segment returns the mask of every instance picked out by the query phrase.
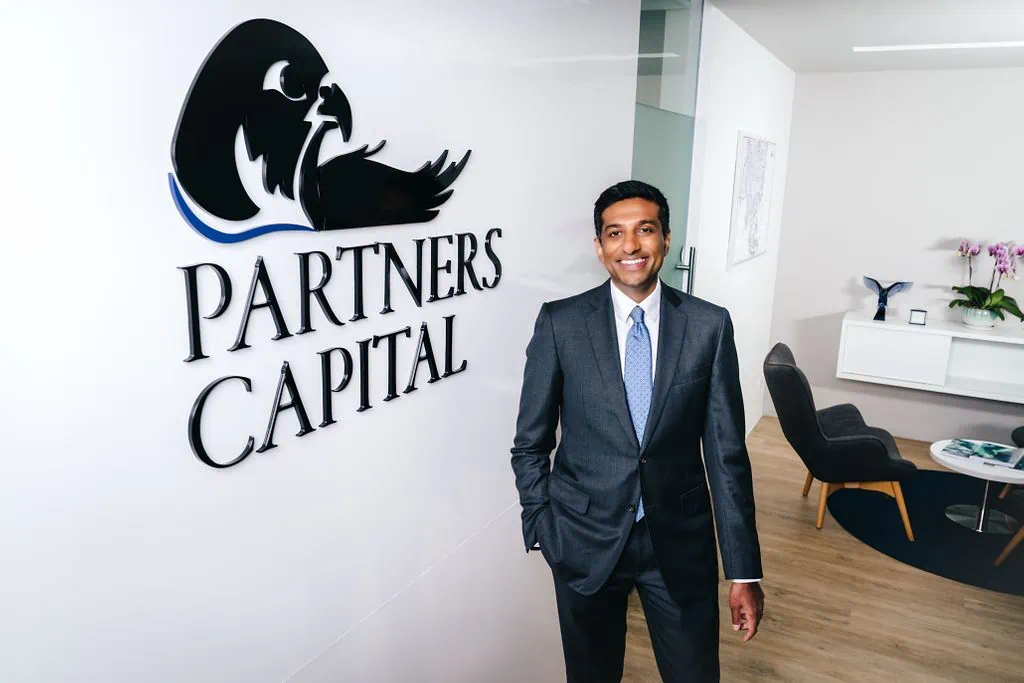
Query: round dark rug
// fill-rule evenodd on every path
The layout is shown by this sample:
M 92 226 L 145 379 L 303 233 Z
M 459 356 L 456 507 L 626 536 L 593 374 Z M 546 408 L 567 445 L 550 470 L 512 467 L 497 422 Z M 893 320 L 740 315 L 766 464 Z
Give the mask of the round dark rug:
M 985 484 L 982 480 L 950 472 L 922 470 L 901 485 L 916 541 L 912 543 L 906 538 L 895 500 L 879 492 L 853 489 L 842 489 L 829 497 L 828 508 L 834 520 L 853 536 L 875 549 L 899 561 L 931 573 L 974 586 L 1011 594 L 1024 595 L 1024 544 L 1020 545 L 998 568 L 993 563 L 1013 536 L 981 534 L 960 526 L 945 517 L 945 507 L 954 504 L 979 504 L 982 498 Z M 1024 522 L 1024 494 L 1019 486 L 1002 501 L 997 498 L 1004 485 L 993 482 L 990 489 L 990 509 L 1000 510 Z

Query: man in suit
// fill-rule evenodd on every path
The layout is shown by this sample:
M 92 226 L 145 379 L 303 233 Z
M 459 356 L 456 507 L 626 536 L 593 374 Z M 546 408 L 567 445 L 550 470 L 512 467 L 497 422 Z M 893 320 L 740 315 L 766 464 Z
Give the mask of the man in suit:
M 552 569 L 568 683 L 597 683 L 622 680 L 628 597 L 634 586 L 640 594 L 661 677 L 669 683 L 719 681 L 716 525 L 726 579 L 732 580 L 729 596 L 733 628 L 753 638 L 763 611 L 762 573 L 737 358 L 730 316 L 725 309 L 666 286 L 657 277 L 670 243 L 669 208 L 662 192 L 644 183 L 628 180 L 604 191 L 594 207 L 596 253 L 611 279 L 588 292 L 542 305 L 529 346 L 511 461 L 521 502 L 526 552 L 539 549 Z M 552 462 L 559 422 L 562 434 Z

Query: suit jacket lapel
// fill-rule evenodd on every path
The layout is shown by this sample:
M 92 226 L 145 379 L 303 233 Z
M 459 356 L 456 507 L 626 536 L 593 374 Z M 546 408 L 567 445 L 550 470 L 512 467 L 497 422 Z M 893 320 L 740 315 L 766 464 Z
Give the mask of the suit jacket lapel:
M 641 453 L 645 450 L 650 442 L 666 403 L 669 388 L 680 358 L 687 322 L 687 317 L 680 307 L 682 302 L 676 293 L 663 285 L 662 290 L 661 313 L 658 346 L 658 356 L 652 401 L 645 430 Z
M 590 338 L 603 383 L 607 387 L 612 403 L 612 408 L 631 437 L 635 446 L 639 447 L 626 399 L 613 308 L 610 292 L 610 282 L 598 289 L 598 295 L 593 299 L 594 309 L 586 320 Z

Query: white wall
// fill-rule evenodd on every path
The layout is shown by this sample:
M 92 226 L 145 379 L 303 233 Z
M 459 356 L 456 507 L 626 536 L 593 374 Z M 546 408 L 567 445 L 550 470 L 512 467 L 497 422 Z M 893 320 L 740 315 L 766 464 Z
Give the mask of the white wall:
M 760 365 L 768 350 L 774 287 L 778 258 L 789 143 L 794 74 L 719 10 L 710 4 L 705 10 L 699 70 L 694 160 L 689 223 L 696 235 L 687 240 L 697 248 L 694 294 L 728 308 L 734 322 L 748 432 L 762 415 L 761 398 L 764 384 Z M 766 254 L 727 269 L 727 253 L 737 138 L 739 130 L 772 139 L 777 145 L 768 244 Z
M 910 280 L 914 288 L 891 298 L 888 315 L 905 321 L 911 308 L 926 308 L 930 320 L 957 316 L 948 309 L 952 285 L 966 284 L 966 265 L 954 254 L 960 237 L 1024 243 L 1019 207 L 1020 173 L 1018 160 L 1024 155 L 1020 121 L 1024 105 L 1024 69 L 804 74 L 797 76 L 789 180 L 771 337 L 788 344 L 811 382 L 819 407 L 850 401 L 859 407 L 868 421 L 903 437 L 932 441 L 954 435 L 1008 441 L 1010 430 L 1024 422 L 1024 406 L 841 380 L 835 376 L 842 317 L 847 310 L 874 310 L 876 299 L 862 284 L 864 274 L 880 280 Z M 975 284 L 988 284 L 992 261 L 984 252 L 975 269 Z M 1007 292 L 1024 302 L 1024 289 L 1018 281 L 1006 284 Z M 769 395 L 764 394 L 765 411 L 774 414 Z M 1021 325 L 1011 317 L 1006 324 Z
M 639 3 L 617 0 L 431 3 L 409 0 L 228 3 L 177 0 L 98 7 L 75 2 L 23 3 L 4 17 L 0 53 L 9 69 L 0 133 L 5 235 L 0 285 L 5 292 L 0 507 L 0 681 L 379 682 L 559 681 L 563 669 L 550 574 L 540 555 L 524 553 L 509 457 L 526 344 L 541 301 L 581 290 L 605 277 L 592 252 L 591 206 L 600 189 L 629 176 L 637 60 L 592 58 L 635 54 Z M 381 161 L 413 170 L 445 148 L 474 155 L 433 223 L 313 234 L 279 233 L 232 246 L 209 243 L 183 223 L 168 195 L 171 135 L 193 76 L 216 41 L 237 22 L 270 16 L 301 30 L 319 48 L 354 107 L 354 145 L 389 141 Z M 264 257 L 291 331 L 298 327 L 297 252 L 391 240 L 411 259 L 415 238 L 469 231 L 481 236 L 497 226 L 504 278 L 498 288 L 417 307 L 396 282 L 396 312 L 381 317 L 380 261 L 368 259 L 367 319 L 336 328 L 315 312 L 316 333 L 275 341 L 267 309 L 254 311 L 246 349 L 229 354 L 256 257 Z M 274 449 L 222 471 L 203 465 L 190 452 L 185 428 L 194 398 L 209 381 L 231 373 L 252 378 L 251 395 L 236 385 L 211 401 L 203 433 L 220 455 L 238 449 L 248 433 L 261 440 L 283 360 L 289 361 L 315 426 L 321 420 L 318 352 L 428 321 L 437 353 L 443 348 L 443 316 L 456 314 L 455 356 L 470 363 L 466 371 L 385 405 L 385 350 L 372 352 L 371 411 L 356 413 L 358 377 L 335 399 L 336 424 L 297 439 L 294 413 L 281 414 Z M 202 323 L 207 360 L 183 363 L 187 350 L 184 279 L 179 267 L 206 261 L 222 264 L 232 278 L 235 298 L 224 317 Z M 343 320 L 351 315 L 351 262 L 335 263 L 335 276 L 325 290 Z M 399 379 L 407 378 L 415 340 L 399 340 Z M 207 278 L 202 300 L 211 305 L 217 295 Z

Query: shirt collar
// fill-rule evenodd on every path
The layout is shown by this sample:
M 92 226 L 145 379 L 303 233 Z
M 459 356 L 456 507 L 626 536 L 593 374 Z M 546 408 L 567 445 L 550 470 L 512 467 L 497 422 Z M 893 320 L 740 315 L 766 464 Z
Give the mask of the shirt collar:
M 654 291 L 638 304 L 616 287 L 613 282 L 609 282 L 615 319 L 621 323 L 628 321 L 632 310 L 638 305 L 644 310 L 644 319 L 646 324 L 654 324 L 659 320 L 661 304 L 661 282 L 658 278 Z

